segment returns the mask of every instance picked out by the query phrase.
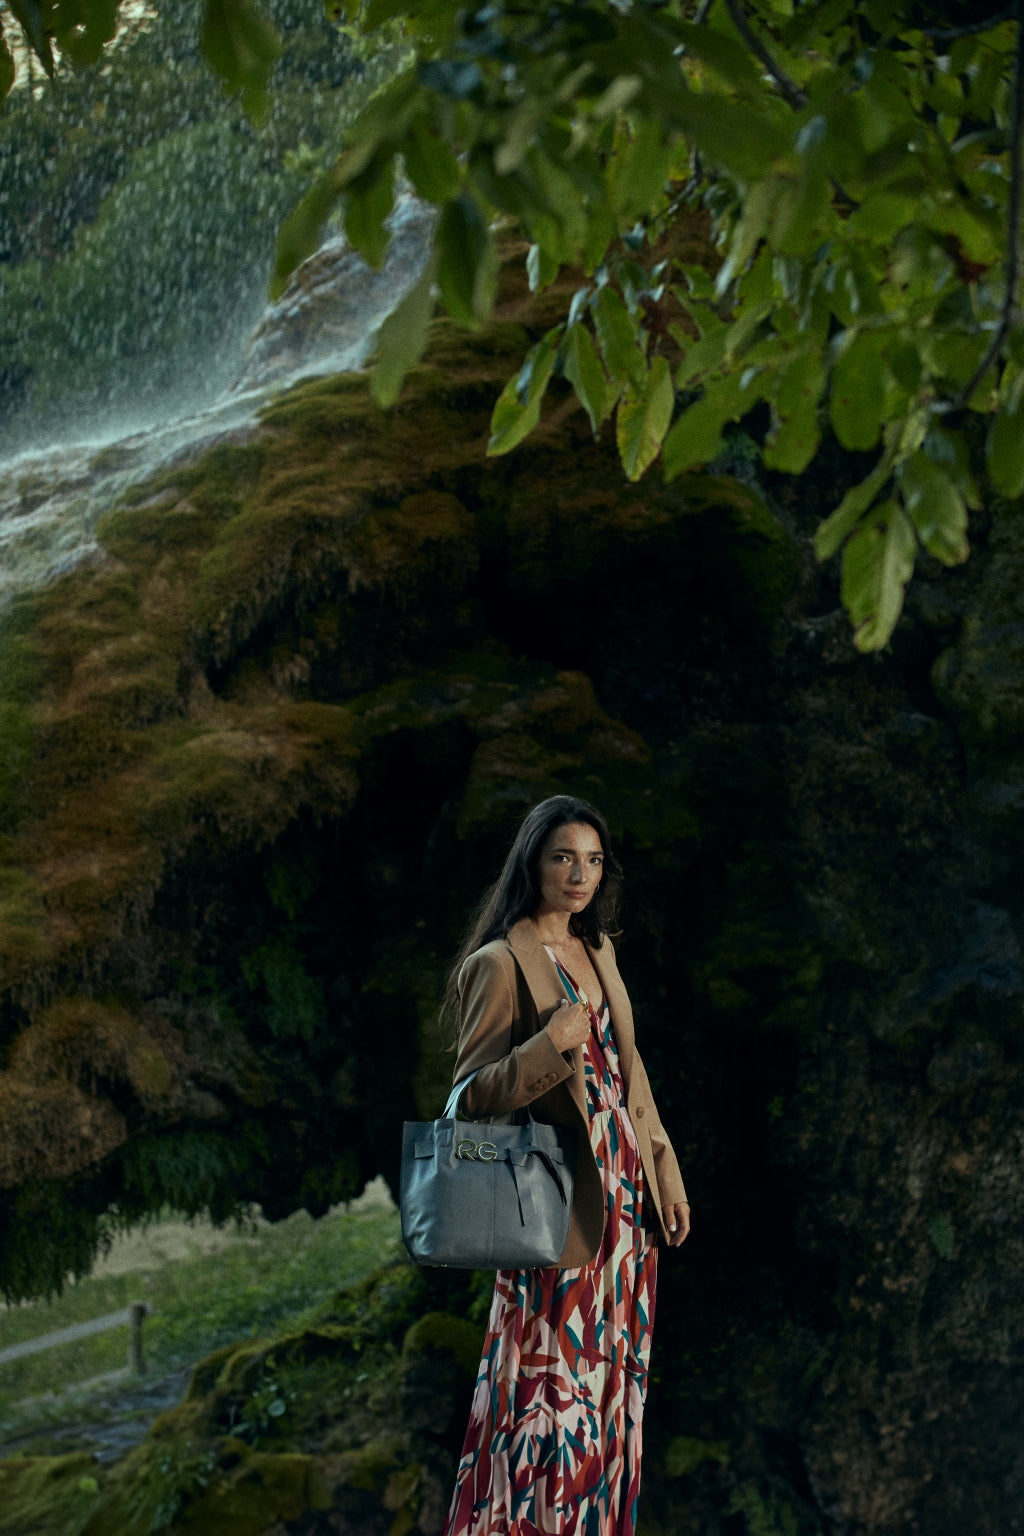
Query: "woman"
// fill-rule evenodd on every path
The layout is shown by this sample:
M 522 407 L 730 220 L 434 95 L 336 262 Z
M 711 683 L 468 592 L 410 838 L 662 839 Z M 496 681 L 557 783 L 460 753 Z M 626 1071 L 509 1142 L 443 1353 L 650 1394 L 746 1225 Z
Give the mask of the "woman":
M 579 1148 L 569 1236 L 557 1268 L 499 1272 L 446 1536 L 632 1536 L 636 1522 L 643 1410 L 655 1296 L 656 1229 L 675 1247 L 689 1232 L 689 1207 L 675 1157 L 661 1124 L 634 1041 L 631 1010 L 607 932 L 613 926 L 620 870 L 610 851 L 606 822 L 592 806 L 570 796 L 555 796 L 530 811 L 451 975 L 444 1013 L 459 1020 L 454 1083 L 480 1069 L 463 1096 L 462 1109 L 475 1117 L 502 1115 L 529 1103 L 537 1119 L 577 1128 Z

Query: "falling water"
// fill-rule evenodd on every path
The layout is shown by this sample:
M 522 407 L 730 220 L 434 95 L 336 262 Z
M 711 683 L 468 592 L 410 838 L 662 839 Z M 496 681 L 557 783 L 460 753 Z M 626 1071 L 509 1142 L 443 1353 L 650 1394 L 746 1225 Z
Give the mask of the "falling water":
M 364 364 L 380 325 L 421 273 L 433 228 L 434 212 L 408 195 L 402 198 L 391 220 L 392 240 L 381 271 L 371 270 L 340 238 L 330 240 L 297 271 L 283 298 L 267 310 L 239 361 L 236 381 L 206 409 L 130 432 L 26 452 L 0 465 L 0 607 L 15 595 L 51 580 L 98 553 L 94 532 L 97 517 L 130 485 L 140 482 L 158 468 L 189 457 L 230 435 L 249 428 L 260 406 L 275 392 L 305 376 L 356 369 Z

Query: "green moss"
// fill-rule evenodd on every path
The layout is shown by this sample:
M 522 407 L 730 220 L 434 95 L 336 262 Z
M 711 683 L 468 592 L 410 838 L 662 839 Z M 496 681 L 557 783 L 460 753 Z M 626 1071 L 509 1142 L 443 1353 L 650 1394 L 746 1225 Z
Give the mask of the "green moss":
M 33 633 L 39 610 L 39 599 L 34 595 L 16 597 L 0 616 L 0 700 L 27 705 L 37 696 L 42 676 L 42 658 L 39 646 Z
M 280 394 L 262 410 L 260 419 L 264 425 L 277 430 L 289 429 L 298 432 L 304 440 L 322 438 L 337 439 L 370 422 L 379 429 L 386 425 L 387 415 L 373 403 L 366 378 L 358 375 L 341 375 L 302 381 Z
M 330 1508 L 330 1490 L 315 1458 L 301 1453 L 256 1451 L 235 1437 L 208 1444 L 192 1439 L 175 1440 L 153 1435 L 119 1464 L 110 1478 L 108 1490 L 81 1529 L 82 1536 L 140 1536 L 167 1530 L 177 1536 L 262 1536 L 275 1522 L 296 1520 L 309 1511 Z
M 665 1469 L 669 1476 L 689 1476 L 704 1462 L 712 1461 L 723 1467 L 728 1465 L 730 1457 L 728 1442 L 723 1440 L 709 1440 L 691 1437 L 677 1436 L 670 1441 L 665 1456 Z
M 407 1360 L 415 1354 L 427 1351 L 441 1351 L 450 1354 L 461 1372 L 475 1378 L 479 1365 L 484 1332 L 478 1324 L 440 1312 L 428 1312 L 414 1323 L 405 1336 L 402 1356 Z
M 162 470 L 124 493 L 122 500 L 125 506 L 140 505 L 159 498 L 165 493 L 185 494 L 199 511 L 220 516 L 232 514 L 257 479 L 268 449 L 267 443 L 255 436 L 247 442 L 219 444 L 191 462 Z
M 245 1449 L 239 1453 L 238 1463 L 210 1489 L 189 1505 L 176 1524 L 176 1532 L 183 1536 L 221 1536 L 228 1530 L 232 1536 L 262 1536 L 273 1523 L 297 1520 L 311 1510 L 331 1509 L 331 1491 L 315 1458 L 298 1453 L 271 1453 Z
M 235 1341 L 227 1344 L 210 1354 L 193 1368 L 184 1401 L 187 1404 L 199 1403 L 213 1390 L 228 1362 L 240 1347 Z
M 43 936 L 45 913 L 41 892 L 35 879 L 23 867 L 0 862 L 0 960 L 7 975 L 14 975 L 45 956 L 47 949 Z
M 383 1491 L 393 1471 L 401 1465 L 405 1446 L 404 1438 L 400 1433 L 392 1431 L 374 1436 L 363 1446 L 343 1454 L 339 1459 L 339 1482 L 364 1491 L 372 1492 Z
M 108 553 L 134 567 L 149 565 L 168 553 L 178 554 L 208 544 L 213 536 L 217 522 L 187 501 L 172 493 L 137 505 L 121 505 L 104 514 L 97 523 L 95 536 Z
M 4 1536 L 63 1536 L 81 1536 L 100 1498 L 100 1476 L 90 1454 L 74 1454 L 54 1457 L 29 1457 L 0 1461 L 0 1533 Z
M 0 828 L 18 813 L 22 800 L 21 789 L 25 782 L 31 759 L 33 743 L 33 732 L 30 711 L 22 704 L 0 702 Z

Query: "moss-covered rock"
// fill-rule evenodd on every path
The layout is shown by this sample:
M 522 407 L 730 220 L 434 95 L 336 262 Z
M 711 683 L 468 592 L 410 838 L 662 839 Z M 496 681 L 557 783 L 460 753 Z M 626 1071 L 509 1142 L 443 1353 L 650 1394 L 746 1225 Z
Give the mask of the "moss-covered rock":
M 77 1536 L 83 1533 L 100 1496 L 100 1487 L 91 1456 L 84 1454 L 31 1457 L 0 1461 L 0 1532 L 7 1536 Z
M 535 438 L 500 461 L 482 451 L 493 396 L 566 292 L 530 297 L 516 280 L 494 325 L 469 337 L 444 321 L 392 413 L 378 411 L 362 377 L 309 380 L 273 401 L 251 429 L 129 491 L 99 522 L 100 558 L 10 609 L 0 632 L 0 1223 L 0 1282 L 12 1296 L 38 1293 L 89 1265 L 105 1212 L 127 1222 L 164 1205 L 222 1216 L 253 1199 L 271 1216 L 344 1198 L 378 1170 L 395 1179 L 401 1120 L 437 1112 L 451 1065 L 433 1025 L 446 963 L 524 808 L 552 790 L 589 794 L 609 815 L 628 877 L 620 950 L 647 1066 L 692 1188 L 694 1236 L 662 1263 L 645 1466 L 644 1520 L 672 1536 L 835 1529 L 854 1536 L 1013 1531 L 1024 1487 L 1018 1400 L 1024 1178 L 1020 1174 L 1024 794 L 1018 640 L 1024 552 L 1013 509 L 989 508 L 965 569 L 918 586 L 886 655 L 857 656 L 830 571 L 815 568 L 808 543 L 824 497 L 856 472 L 835 448 L 798 482 L 765 476 L 739 432 L 715 467 L 672 484 L 623 482 L 608 432 L 597 438 L 559 380 Z M 334 1317 L 283 1342 L 249 1341 L 202 1366 L 186 1404 L 155 1429 L 134 1470 L 96 1473 L 107 1502 L 159 1484 L 159 1447 L 172 1447 L 166 1497 L 199 1511 L 211 1452 L 244 1524 L 258 1478 L 276 1479 L 282 1522 L 314 1472 L 259 1456 L 317 1458 L 342 1532 L 440 1531 L 487 1285 L 398 1267 L 337 1302 Z M 427 1377 L 444 1387 L 427 1422 Z
M 470 1277 L 435 1280 L 405 1263 L 382 1271 L 337 1298 L 316 1322 L 276 1337 L 227 1345 L 196 1366 L 182 1403 L 157 1417 L 143 1442 L 114 1465 L 95 1464 L 90 1456 L 28 1456 L 0 1462 L 0 1531 L 9 1536 L 224 1536 L 267 1536 L 286 1527 L 291 1536 L 375 1532 L 385 1536 L 439 1536 L 482 1340 L 482 1325 L 431 1307 L 430 1300 L 466 1301 Z M 434 1412 L 416 1416 L 414 1397 L 429 1389 Z M 415 1382 L 425 1366 L 432 1380 Z

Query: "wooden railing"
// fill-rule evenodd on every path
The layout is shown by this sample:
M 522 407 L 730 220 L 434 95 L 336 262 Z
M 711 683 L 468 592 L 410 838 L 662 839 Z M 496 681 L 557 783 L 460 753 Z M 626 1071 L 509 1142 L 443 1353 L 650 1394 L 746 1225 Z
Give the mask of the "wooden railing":
M 143 1351 L 143 1322 L 150 1309 L 149 1303 L 133 1302 L 126 1309 L 52 1331 L 48 1334 L 0 1349 L 0 1365 L 61 1345 L 127 1325 L 129 1329 L 127 1364 L 133 1374 L 142 1374 L 145 1370 Z

